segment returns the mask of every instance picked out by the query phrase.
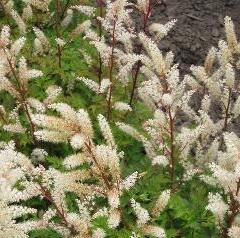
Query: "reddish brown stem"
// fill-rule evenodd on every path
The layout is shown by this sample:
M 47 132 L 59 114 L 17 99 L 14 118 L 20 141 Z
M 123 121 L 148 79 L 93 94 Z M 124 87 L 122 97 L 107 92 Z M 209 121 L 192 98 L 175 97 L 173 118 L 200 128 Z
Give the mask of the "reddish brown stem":
M 58 54 L 57 52 L 58 56 L 58 65 L 60 69 L 62 66 L 61 60 L 62 56 L 62 53 L 61 48 L 58 44 L 57 48 Z
M 84 143 L 86 144 L 85 145 L 89 154 L 90 154 L 92 158 L 100 173 L 100 176 L 104 182 L 107 188 L 110 189 L 111 187 L 111 186 L 106 175 L 105 174 L 102 170 L 102 169 L 97 160 L 92 150 L 91 146 L 91 142 L 89 141 Z
M 33 140 L 35 144 L 37 143 L 36 140 L 34 133 L 35 131 L 35 126 L 33 122 L 29 111 L 28 106 L 25 100 L 23 103 L 23 106 L 26 114 L 31 128 L 31 132 L 33 139 Z
M 5 49 L 3 49 L 4 52 L 6 56 L 9 66 L 14 78 L 18 85 L 18 91 L 20 95 L 21 98 L 19 98 L 20 103 L 23 110 L 27 118 L 30 125 L 30 132 L 32 136 L 34 144 L 36 144 L 36 139 L 34 135 L 35 129 L 34 123 L 32 121 L 30 113 L 28 107 L 26 99 L 26 91 L 22 85 L 20 80 L 18 78 L 14 68 L 10 59 L 9 59 Z
M 112 46 L 110 59 L 109 66 L 109 79 L 111 83 L 109 90 L 108 106 L 107 117 L 109 120 L 111 113 L 111 102 L 112 98 L 113 84 L 113 77 L 114 61 L 114 53 L 116 42 L 115 36 L 116 26 L 116 21 L 115 21 L 113 26 L 112 39 Z
M 68 0 L 63 8 L 61 15 L 59 20 L 62 20 L 65 14 L 65 13 L 67 10 L 72 0 Z
M 240 178 L 237 183 L 237 189 L 235 195 L 236 196 L 238 196 L 240 189 Z
M 137 85 L 138 78 L 139 76 L 140 70 L 142 63 L 141 65 L 141 61 L 138 61 L 137 64 L 133 79 L 133 83 L 130 99 L 129 104 L 131 107 L 134 99 L 135 93 L 135 92 Z M 146 32 L 146 29 L 147 25 L 150 15 L 152 8 L 152 1 L 150 0 L 149 3 L 148 9 L 146 13 L 144 13 L 143 18 L 143 32 L 147 33 Z M 139 50 L 139 53 L 140 55 L 143 49 L 142 45 Z
M 225 114 L 224 124 L 223 131 L 227 130 L 228 124 L 229 115 L 229 111 L 230 107 L 231 99 L 232 90 L 230 89 L 229 88 L 229 92 L 227 105 L 226 109 Z
M 175 144 L 174 139 L 175 141 L 174 134 L 174 117 L 173 119 L 170 107 L 168 110 L 169 118 L 170 134 L 170 144 L 171 142 L 170 149 L 170 173 L 172 184 L 174 181 L 175 165 Z
M 222 230 L 222 238 L 229 238 L 228 234 L 229 228 L 231 228 L 234 222 L 236 217 L 239 213 L 240 209 L 240 205 L 238 201 L 236 201 L 235 196 L 238 196 L 240 188 L 240 178 L 237 183 L 237 189 L 235 195 L 230 191 L 230 198 L 229 211 L 226 217 L 226 224 L 224 228 Z
M 58 0 L 56 0 L 56 21 L 55 25 L 56 35 L 59 39 L 60 36 L 59 29 L 59 24 L 61 16 L 61 2 Z M 63 67 L 62 66 L 61 61 L 62 56 L 62 52 L 61 48 L 57 43 L 57 48 L 58 64 L 59 68 Z
M 129 105 L 132 106 L 133 101 L 135 93 L 135 90 L 137 85 L 137 81 L 140 70 L 141 65 L 141 61 L 138 61 L 135 73 L 133 79 L 133 84 L 130 98 Z
M 59 208 L 52 197 L 52 195 L 50 191 L 46 189 L 41 185 L 39 185 L 44 198 L 47 200 L 53 205 L 56 210 L 57 215 L 62 219 L 62 223 L 60 223 L 64 226 L 69 229 L 72 235 L 76 235 L 77 233 L 73 226 L 69 224 L 65 216 L 64 210 Z
M 98 74 L 99 84 L 101 83 L 102 77 L 103 64 L 100 52 L 98 55 L 99 61 L 99 65 Z M 103 28 L 102 30 L 102 25 L 101 21 L 98 21 L 99 33 L 100 40 L 101 40 L 102 34 Z M 102 19 L 103 15 L 103 4 L 101 1 L 99 4 L 99 9 L 100 13 L 99 15 Z

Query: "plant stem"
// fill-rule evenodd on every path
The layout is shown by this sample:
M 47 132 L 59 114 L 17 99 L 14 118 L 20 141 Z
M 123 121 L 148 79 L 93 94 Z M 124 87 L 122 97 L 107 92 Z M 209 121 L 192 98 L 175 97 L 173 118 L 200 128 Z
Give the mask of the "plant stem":
M 231 99 L 232 89 L 229 89 L 229 92 L 227 105 L 226 109 L 225 114 L 224 124 L 223 131 L 226 131 L 228 126 L 229 111 L 230 107 Z
M 50 191 L 46 189 L 41 185 L 39 183 L 40 189 L 41 187 L 41 191 L 43 194 L 44 198 L 50 202 L 54 207 L 56 210 L 57 215 L 62 219 L 62 223 L 61 224 L 69 229 L 72 235 L 76 235 L 77 233 L 77 232 L 72 225 L 71 227 L 67 220 L 64 213 L 64 210 L 59 208 L 52 197 L 52 195 Z
M 87 150 L 91 156 L 100 173 L 100 176 L 104 182 L 107 188 L 110 189 L 111 187 L 111 186 L 106 175 L 105 174 L 103 170 L 102 172 L 101 165 L 100 166 L 92 150 L 91 146 L 91 142 L 90 140 L 87 142 L 85 142 L 85 147 L 86 145 Z
M 240 177 L 237 183 L 237 189 L 235 194 L 232 194 L 231 192 L 230 196 L 229 213 L 227 214 L 226 221 L 226 225 L 223 229 L 222 238 L 229 238 L 228 233 L 229 228 L 231 228 L 237 215 L 239 214 L 240 209 L 240 205 L 238 201 L 236 201 L 235 197 L 234 199 L 235 195 L 237 197 L 239 193 L 240 187 Z
M 101 55 L 102 54 L 98 53 L 99 62 L 98 77 L 99 81 L 99 85 L 100 85 L 102 78 L 103 68 L 102 70 L 103 65 L 102 58 L 101 59 Z M 99 15 L 102 19 L 103 15 L 103 3 L 101 0 L 96 2 L 98 2 L 99 11 L 100 11 Z M 103 30 L 101 21 L 98 21 L 99 35 L 101 41 Z
M 56 2 L 56 20 L 55 25 L 56 35 L 59 39 L 60 36 L 59 29 L 59 23 L 61 15 L 61 4 L 59 0 L 55 0 Z M 57 44 L 57 49 L 58 53 L 57 51 L 58 59 L 58 65 L 60 69 L 62 67 L 61 60 L 62 53 L 60 45 Z
M 61 53 L 61 48 L 58 44 L 57 48 L 58 52 L 58 65 L 60 69 L 62 66 L 61 61 L 62 51 Z
M 116 42 L 115 35 L 116 25 L 116 21 L 115 21 L 113 26 L 112 39 L 112 46 L 110 59 L 109 66 L 109 79 L 111 83 L 110 88 L 109 86 L 109 91 L 108 106 L 107 117 L 109 120 L 111 113 L 111 102 L 112 98 L 113 84 L 113 76 L 114 60 L 114 51 Z
M 137 85 L 137 81 L 140 70 L 141 65 L 141 61 L 138 61 L 135 73 L 133 79 L 133 84 L 132 88 L 131 95 L 129 103 L 130 106 L 132 106 L 133 101 L 135 93 L 135 90 Z
M 134 99 L 135 93 L 135 91 L 137 86 L 138 76 L 139 78 L 140 69 L 142 65 L 141 61 L 139 60 L 137 63 L 136 69 L 135 72 L 133 79 L 133 84 L 132 88 L 131 93 L 129 104 L 131 107 Z M 149 5 L 146 13 L 143 13 L 143 32 L 147 33 L 146 32 L 146 29 L 147 25 L 150 15 L 152 8 L 152 2 L 153 1 L 149 0 Z M 140 55 L 143 49 L 142 44 L 139 50 L 139 53 Z
M 67 1 L 64 7 L 63 8 L 62 12 L 60 16 L 59 20 L 62 20 L 64 16 L 66 11 L 67 11 L 68 7 L 72 0 L 67 0 Z
M 35 130 L 35 126 L 31 118 L 31 116 L 28 107 L 26 97 L 26 91 L 22 85 L 20 80 L 18 78 L 11 61 L 8 57 L 7 53 L 5 49 L 3 49 L 4 53 L 5 53 L 6 57 L 7 60 L 11 71 L 18 85 L 18 90 L 17 90 L 19 93 L 21 98 L 19 98 L 20 103 L 23 110 L 27 118 L 30 125 L 30 132 L 33 139 L 34 144 L 36 144 L 36 139 L 34 135 Z
M 172 114 L 170 108 L 168 110 L 169 118 L 170 134 L 170 144 L 171 142 L 170 149 L 170 160 L 171 158 L 170 165 L 170 174 L 172 183 L 172 185 L 174 181 L 175 165 L 175 147 L 174 142 L 175 144 L 174 139 L 175 141 L 174 134 L 174 117 L 173 119 Z

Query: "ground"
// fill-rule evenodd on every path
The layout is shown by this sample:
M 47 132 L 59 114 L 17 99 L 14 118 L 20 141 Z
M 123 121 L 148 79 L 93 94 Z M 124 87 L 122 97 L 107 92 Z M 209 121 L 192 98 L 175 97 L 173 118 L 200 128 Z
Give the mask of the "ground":
M 172 19 L 177 19 L 177 23 L 173 31 L 161 42 L 160 47 L 163 51 L 168 50 L 172 50 L 175 54 L 176 58 L 176 62 L 180 63 L 180 68 L 183 70 L 188 72 L 189 66 L 193 64 L 197 65 L 202 63 L 209 49 L 213 46 L 217 46 L 219 39 L 224 39 L 224 18 L 226 15 L 231 16 L 235 24 L 237 33 L 240 37 L 240 0 L 166 0 L 166 7 L 162 6 L 155 8 L 152 15 L 152 20 L 155 22 L 159 22 L 164 23 Z

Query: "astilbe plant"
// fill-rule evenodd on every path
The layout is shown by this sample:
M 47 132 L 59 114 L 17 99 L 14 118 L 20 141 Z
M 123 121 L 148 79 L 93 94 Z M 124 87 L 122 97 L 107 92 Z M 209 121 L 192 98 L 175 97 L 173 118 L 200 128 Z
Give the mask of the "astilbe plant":
M 150 0 L 143 1 L 137 1 L 136 4 L 131 4 L 127 1 L 106 1 L 106 10 L 105 14 L 101 13 L 101 17 L 97 18 L 101 25 L 100 34 L 98 35 L 91 27 L 85 29 L 85 38 L 90 41 L 90 43 L 94 45 L 99 53 L 100 60 L 100 64 L 99 68 L 101 76 L 103 76 L 104 67 L 107 68 L 107 78 L 100 78 L 98 83 L 93 80 L 79 76 L 78 80 L 80 80 L 93 91 L 98 94 L 106 94 L 107 108 L 108 119 L 111 113 L 112 109 L 123 111 L 131 111 L 131 108 L 135 94 L 135 92 L 140 74 L 140 68 L 142 64 L 140 54 L 144 47 L 137 48 L 133 41 L 138 41 L 138 30 L 131 18 L 131 15 L 140 13 L 142 17 L 142 31 L 155 34 L 156 41 L 158 41 L 164 37 L 173 26 L 175 22 L 174 20 L 165 25 L 159 24 L 151 24 L 148 28 L 148 22 L 153 9 L 158 3 Z M 130 94 L 130 100 L 129 104 L 117 100 L 114 92 L 117 87 L 129 87 L 129 84 L 132 88 Z M 101 35 L 103 31 L 105 34 Z M 130 80 L 132 77 L 132 83 Z
M 120 160 L 123 156 L 123 152 L 118 152 L 116 146 L 111 130 L 105 118 L 101 115 L 98 116 L 99 126 L 107 144 L 95 145 L 93 141 L 93 132 L 92 125 L 87 113 L 83 109 L 76 112 L 68 104 L 59 103 L 48 106 L 56 110 L 61 114 L 61 118 L 39 114 L 33 114 L 33 121 L 36 125 L 46 129 L 35 131 L 36 139 L 51 142 L 70 141 L 71 146 L 77 151 L 64 159 L 63 163 L 65 170 L 61 171 L 51 168 L 46 169 L 42 165 L 34 166 L 30 159 L 26 156 L 15 151 L 13 144 L 2 145 L 0 156 L 2 165 L 1 180 L 1 219 L 4 218 L 1 224 L 3 235 L 11 234 L 11 237 L 28 237 L 27 232 L 34 228 L 50 227 L 61 233 L 65 237 L 105 237 L 104 231 L 100 229 L 94 229 L 91 222 L 99 216 L 106 216 L 108 220 L 108 224 L 110 228 L 115 228 L 119 226 L 122 218 L 122 208 L 120 204 L 120 198 L 124 191 L 130 190 L 140 176 L 137 172 L 134 173 L 125 178 L 122 178 L 120 165 Z M 17 203 L 37 196 L 47 201 L 53 206 L 36 220 L 15 224 L 15 218 L 27 214 L 36 213 L 35 209 L 24 207 Z M 165 237 L 165 233 L 163 229 L 151 224 L 149 213 L 133 200 L 132 205 L 138 218 L 137 224 L 141 232 L 152 235 L 156 237 Z M 65 195 L 70 192 L 76 194 L 79 213 L 73 213 L 68 211 L 65 201 Z M 160 197 L 157 202 L 153 211 L 153 215 L 159 214 L 167 204 L 169 197 L 167 194 Z M 93 201 L 99 197 L 108 199 L 108 207 L 98 207 Z M 58 217 L 61 222 L 54 222 L 53 217 Z M 84 163 L 86 168 L 81 167 Z M 42 157 L 43 152 L 39 151 Z M 18 186 L 14 187 L 17 182 Z M 7 195 L 4 191 L 8 191 Z
M 197 155 L 201 160 L 201 156 L 206 162 L 208 159 L 215 160 L 218 147 L 221 147 L 223 142 L 223 132 L 236 130 L 236 123 L 238 122 L 240 113 L 239 84 L 237 77 L 239 66 L 239 44 L 236 37 L 233 24 L 230 18 L 226 16 L 225 21 L 226 36 L 227 40 L 226 42 L 222 40 L 219 43 L 219 49 L 212 48 L 209 52 L 205 62 L 204 66 L 191 66 L 192 76 L 188 75 L 184 77 L 187 83 L 194 91 L 194 96 L 198 97 L 201 102 L 201 106 L 193 109 L 197 112 L 193 114 L 193 118 L 197 124 L 201 124 L 204 125 L 205 129 L 202 133 L 197 146 Z M 205 154 L 207 147 L 209 156 Z
M 197 171 L 188 163 L 187 158 L 192 147 L 196 141 L 201 131 L 201 125 L 192 130 L 185 127 L 179 122 L 181 118 L 181 113 L 184 113 L 188 118 L 194 113 L 188 104 L 191 97 L 194 91 L 186 89 L 186 80 L 180 80 L 178 65 L 173 63 L 173 52 L 168 52 L 164 57 L 162 52 L 158 49 L 157 44 L 150 39 L 145 34 L 141 33 L 139 37 L 142 43 L 146 53 L 140 55 L 142 65 L 140 71 L 143 75 L 145 79 L 139 87 L 138 90 L 138 94 L 140 98 L 147 106 L 151 108 L 154 113 L 154 118 L 148 120 L 142 125 L 147 134 L 147 136 L 142 135 L 129 125 L 119 122 L 118 125 L 123 131 L 125 131 L 137 139 L 143 142 L 145 149 L 153 165 L 159 165 L 163 167 L 167 167 L 174 188 L 175 186 L 176 167 L 180 164 L 185 167 L 188 174 L 181 179 L 185 180 L 194 175 Z M 173 23 L 160 27 L 162 27 L 162 36 L 171 28 Z
M 130 15 L 130 10 L 126 8 L 130 5 L 127 1 L 116 1 L 112 2 L 108 1 L 106 3 L 106 12 L 104 16 L 97 18 L 101 25 L 101 31 L 106 32 L 106 35 L 98 35 L 95 31 L 90 28 L 86 29 L 85 33 L 86 35 L 85 37 L 89 40 L 92 45 L 94 45 L 99 53 L 99 57 L 100 63 L 99 70 L 103 70 L 104 65 L 107 69 L 108 73 L 107 78 L 100 78 L 98 83 L 90 79 L 79 77 L 78 79 L 82 81 L 92 90 L 96 93 L 102 94 L 106 91 L 107 113 L 109 119 L 112 109 L 115 108 L 121 110 L 131 110 L 131 107 L 125 103 L 116 101 L 113 97 L 116 86 L 116 79 L 122 83 L 126 85 L 128 80 L 129 72 L 126 70 L 129 68 L 123 68 L 123 63 L 131 61 L 130 65 L 134 64 L 138 59 L 130 56 L 132 55 L 128 53 L 132 51 L 132 38 L 135 37 L 133 25 Z M 117 70 L 119 72 L 117 76 L 115 72 L 113 72 Z
M 226 152 L 219 151 L 218 153 L 217 162 L 213 162 L 209 165 L 212 175 L 207 177 L 207 181 L 213 185 L 222 188 L 223 191 L 218 193 L 209 193 L 209 203 L 206 208 L 212 212 L 216 218 L 216 224 L 225 238 L 229 236 L 234 238 L 239 236 L 240 227 L 238 221 L 240 212 L 239 195 L 240 182 L 239 171 L 239 137 L 232 132 L 227 132 L 223 134 L 226 148 Z
M 171 66 L 173 59 L 170 51 L 164 58 L 157 45 L 143 34 L 140 37 L 148 55 L 141 56 L 143 62 L 140 71 L 144 74 L 146 79 L 138 89 L 139 96 L 146 105 L 154 110 L 154 118 L 148 120 L 142 125 L 147 135 L 142 134 L 129 125 L 121 122 L 117 123 L 121 129 L 143 143 L 148 156 L 152 160 L 152 164 L 166 167 L 171 179 L 175 183 L 174 176 L 178 175 L 176 169 L 180 165 L 184 169 L 177 181 L 177 185 L 172 186 L 173 191 L 196 174 L 201 174 L 200 178 L 211 185 L 223 188 L 228 201 L 224 201 L 220 194 L 210 194 L 207 209 L 213 212 L 223 237 L 239 237 L 239 229 L 237 223 L 239 212 L 239 180 L 237 159 L 239 154 L 238 136 L 234 132 L 239 119 L 239 83 L 235 76 L 239 67 L 239 46 L 231 19 L 226 16 L 225 23 L 227 42 L 220 40 L 219 49 L 211 48 L 203 66 L 192 66 L 191 71 L 194 76 L 186 75 L 183 80 L 179 80 L 179 72 L 176 65 Z M 204 174 L 204 170 L 209 166 L 212 176 Z M 200 106 L 192 105 L 191 99 L 200 101 Z M 186 114 L 183 120 L 188 123 L 181 123 L 182 113 Z
M 62 119 L 41 115 L 34 115 L 34 122 L 39 126 L 48 128 L 45 130 L 35 131 L 38 139 L 52 142 L 56 142 L 69 140 L 72 147 L 78 151 L 77 153 L 66 158 L 63 163 L 69 168 L 77 167 L 86 161 L 90 165 L 89 169 L 90 175 L 95 176 L 99 181 L 99 185 L 92 185 L 87 189 L 88 186 L 80 185 L 80 189 L 73 188 L 72 192 L 76 192 L 80 197 L 85 194 L 96 194 L 96 196 L 102 196 L 107 198 L 109 206 L 108 211 L 108 223 L 110 227 L 114 228 L 118 226 L 121 221 L 121 215 L 120 198 L 124 190 L 129 190 L 135 183 L 138 177 L 137 171 L 125 179 L 121 177 L 120 160 L 123 155 L 123 152 L 118 153 L 114 139 L 109 126 L 105 118 L 101 115 L 98 116 L 99 125 L 107 144 L 105 145 L 94 145 L 93 140 L 93 132 L 90 119 L 85 111 L 79 110 L 76 114 L 68 105 L 62 104 L 54 104 L 50 107 L 58 111 L 61 115 Z M 161 228 L 159 228 L 146 224 L 150 219 L 148 214 L 149 219 L 148 219 L 140 224 L 143 232 L 155 235 L 157 237 L 162 237 L 165 235 L 163 230 L 159 234 L 153 231 Z M 157 212 L 161 212 L 157 209 L 163 204 L 158 202 L 155 209 Z M 60 127 L 64 129 L 63 131 L 59 131 Z M 136 212 L 138 216 L 138 210 Z
M 92 124 L 86 111 L 81 109 L 76 111 L 65 103 L 52 103 L 61 92 L 61 88 L 53 85 L 46 90 L 47 96 L 43 101 L 28 96 L 28 81 L 35 77 L 44 76 L 40 70 L 28 70 L 26 58 L 19 56 L 25 41 L 25 37 L 21 37 L 12 44 L 10 38 L 10 27 L 4 26 L 1 33 L 1 90 L 7 91 L 15 100 L 15 107 L 9 116 L 1 106 L 1 116 L 3 129 L 9 132 L 23 134 L 29 130 L 33 145 L 37 146 L 42 141 L 57 143 L 69 143 L 76 152 L 66 157 L 63 162 L 64 170 L 60 171 L 53 168 L 46 168 L 38 162 L 36 167 L 33 160 L 42 161 L 47 154 L 43 149 L 35 148 L 32 153 L 33 162 L 23 154 L 16 152 L 14 142 L 2 143 L 1 156 L 1 161 L 3 168 L 1 175 L 1 236 L 18 237 L 28 237 L 28 233 L 33 229 L 50 228 L 54 229 L 66 237 L 105 237 L 103 229 L 94 229 L 91 221 L 100 216 L 106 216 L 110 228 L 118 227 L 122 219 L 122 208 L 120 204 L 120 199 L 124 191 L 130 190 L 140 176 L 136 172 L 123 179 L 121 173 L 120 160 L 123 156 L 123 152 L 118 152 L 111 130 L 104 116 L 100 115 L 98 117 L 100 127 L 107 144 L 95 145 L 93 139 L 94 135 Z M 151 224 L 150 214 L 136 203 L 133 207 L 137 216 L 141 220 L 142 210 L 147 217 L 137 224 L 140 232 L 159 237 L 166 237 L 163 229 Z M 49 41 L 45 35 L 37 26 L 32 29 L 36 37 L 34 44 L 36 54 L 48 53 L 51 47 Z M 37 210 L 20 205 L 25 201 L 37 197 L 46 201 L 52 206 L 40 216 L 33 220 L 32 216 L 36 214 Z M 74 193 L 77 197 L 78 213 L 69 212 L 65 201 L 67 193 Z M 166 205 L 169 198 L 168 195 L 165 200 L 160 198 L 155 206 L 153 217 L 162 211 Z M 100 207 L 93 205 L 98 197 L 108 199 L 108 207 Z M 55 110 L 61 117 L 46 114 L 49 110 Z M 23 217 L 31 219 L 20 223 L 15 220 Z M 22 28 L 18 18 L 17 22 L 22 35 L 26 32 Z M 21 117 L 22 112 L 28 123 L 26 125 Z M 62 41 L 58 38 L 57 42 L 60 46 Z M 55 223 L 57 217 L 59 221 Z M 9 124 L 11 120 L 15 121 Z M 4 194 L 7 189 L 8 193 Z
M 223 237 L 239 237 L 238 219 L 239 213 L 239 177 L 238 170 L 239 148 L 239 135 L 237 128 L 240 114 L 239 87 L 239 81 L 237 78 L 239 71 L 239 47 L 232 20 L 226 16 L 225 21 L 226 41 L 221 40 L 219 43 L 219 49 L 212 48 L 209 52 L 205 62 L 204 66 L 191 66 L 193 76 L 186 76 L 186 80 L 198 97 L 202 97 L 200 110 L 195 108 L 197 112 L 194 117 L 197 124 L 202 124 L 203 128 L 196 147 L 197 166 L 209 166 L 212 176 L 204 175 L 200 176 L 205 182 L 217 187 L 223 188 L 222 192 L 215 194 L 209 193 L 209 201 L 208 210 L 212 211 L 216 218 L 217 225 L 221 231 Z M 212 108 L 218 108 L 213 114 Z
M 240 234 L 239 218 L 240 206 L 239 192 L 240 188 L 239 162 L 240 140 L 237 125 L 240 114 L 239 73 L 240 63 L 240 45 L 237 39 L 232 21 L 229 17 L 225 18 L 226 41 L 220 40 L 218 47 L 210 50 L 203 66 L 191 66 L 191 74 L 181 76 L 172 52 L 161 52 L 158 46 L 177 21 L 173 20 L 165 24 L 151 23 L 150 19 L 155 7 L 164 1 L 140 0 L 134 2 L 125 0 L 107 1 L 96 1 L 93 5 L 81 4 L 76 1 L 63 1 L 35 0 L 23 1 L 20 8 L 12 1 L 0 0 L 0 8 L 9 25 L 18 25 L 10 36 L 11 27 L 6 25 L 2 27 L 0 38 L 0 90 L 3 103 L 0 107 L 0 118 L 2 131 L 11 137 L 3 138 L 0 147 L 0 237 L 20 238 L 31 237 L 32 230 L 51 229 L 66 237 L 90 238 L 117 237 L 122 236 L 121 229 L 128 232 L 124 237 L 168 237 L 171 233 L 162 225 L 160 216 L 163 212 L 166 219 L 174 220 L 182 216 L 173 213 L 171 199 L 184 192 L 189 184 L 203 181 L 209 194 L 208 203 L 204 205 L 206 211 L 210 211 L 215 216 L 215 223 L 221 237 L 239 238 Z M 74 45 L 80 46 L 78 42 L 85 43 L 96 51 L 92 55 L 82 47 L 79 52 L 84 58 L 84 62 L 93 73 L 86 76 L 71 66 L 71 72 L 79 76 L 75 82 L 80 85 L 83 83 L 98 95 L 102 96 L 101 114 L 89 106 L 89 111 L 76 105 L 75 100 L 69 101 L 69 91 L 64 81 L 66 74 L 65 53 Z M 111 127 L 107 119 L 113 120 L 122 131 L 126 132 L 142 143 L 147 156 L 151 161 L 150 167 L 143 171 L 134 165 L 134 171 L 128 172 L 125 161 L 131 164 L 133 158 L 127 158 L 113 135 Z M 149 176 L 158 179 L 159 174 L 168 178 L 153 192 L 139 191 L 138 183 L 150 182 Z M 134 116 L 135 121 L 141 121 L 141 116 L 134 109 L 135 104 L 140 104 L 151 111 L 144 123 L 132 126 L 127 121 L 128 116 Z M 35 84 L 46 89 L 41 97 L 32 93 L 31 89 Z M 137 28 L 131 17 L 135 14 L 141 14 L 141 26 Z M 54 72 L 45 75 L 45 62 L 49 59 L 54 62 L 50 65 L 46 64 Z M 125 117 L 126 121 L 122 121 L 122 114 L 112 114 L 113 109 L 126 111 Z M 43 208 L 31 206 L 31 201 L 37 201 L 47 205 Z M 58 160 L 58 166 L 48 162 L 52 155 Z M 41 80 L 45 78 L 52 82 L 41 85 Z M 54 34 L 54 38 L 49 36 L 48 27 Z M 98 224 L 98 219 L 105 221 L 105 225 Z M 73 210 L 69 204 L 69 198 L 74 206 Z M 26 52 L 25 45 L 32 50 Z M 149 196 L 145 201 L 144 192 Z M 169 203 L 170 209 L 164 214 Z M 33 53 L 30 58 L 28 52 Z M 149 204 L 142 204 L 147 200 Z M 168 222 L 163 225 L 168 227 Z
M 16 132 L 24 132 L 24 129 L 19 120 L 19 110 L 23 111 L 27 119 L 30 126 L 30 131 L 33 138 L 34 141 L 34 125 L 31 118 L 30 105 L 34 107 L 41 103 L 35 99 L 28 97 L 27 93 L 28 91 L 28 81 L 33 78 L 42 76 L 42 72 L 38 70 L 34 70 L 28 69 L 26 60 L 24 57 L 18 58 L 18 56 L 25 42 L 25 38 L 21 37 L 10 45 L 10 29 L 8 26 L 4 26 L 1 32 L 0 46 L 1 62 L 1 74 L 0 91 L 4 90 L 11 94 L 16 100 L 16 106 L 13 112 L 10 116 L 6 115 L 4 108 L 2 108 L 1 116 L 5 124 L 3 128 L 6 130 Z M 13 122 L 10 121 L 13 120 Z

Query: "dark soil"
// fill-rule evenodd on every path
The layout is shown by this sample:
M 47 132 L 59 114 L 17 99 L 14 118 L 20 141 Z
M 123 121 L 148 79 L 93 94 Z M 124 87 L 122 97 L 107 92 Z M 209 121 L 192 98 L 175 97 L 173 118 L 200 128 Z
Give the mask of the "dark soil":
M 156 7 L 153 11 L 151 19 L 152 22 L 163 23 L 163 24 L 173 19 L 177 19 L 177 23 L 169 35 L 160 42 L 160 49 L 164 52 L 171 50 L 175 55 L 175 62 L 180 64 L 180 70 L 182 71 L 183 75 L 190 72 L 189 68 L 192 64 L 197 65 L 202 65 L 209 50 L 212 46 L 217 47 L 220 39 L 225 39 L 224 24 L 224 20 L 225 16 L 230 16 L 233 20 L 238 38 L 240 41 L 240 0 L 165 0 L 166 6 L 161 5 Z M 231 129 L 240 136 L 240 122 L 239 119 L 230 124 Z M 212 119 L 220 119 L 215 116 L 222 114 L 218 112 L 218 107 L 214 104 Z M 198 108 L 200 104 L 200 98 L 194 96 L 192 103 Z M 180 117 L 182 120 L 184 122 L 184 117 Z
M 213 46 L 217 46 L 219 40 L 225 38 L 224 31 L 224 17 L 227 15 L 231 17 L 234 22 L 239 37 L 240 35 L 240 0 L 166 0 L 166 7 L 162 5 L 155 8 L 151 20 L 154 22 L 165 23 L 172 19 L 177 19 L 177 23 L 171 32 L 160 44 L 160 48 L 164 51 L 170 50 L 174 52 L 176 61 L 180 64 L 180 68 L 185 72 L 189 72 L 189 68 L 192 64 L 199 65 L 204 61 L 209 49 Z

